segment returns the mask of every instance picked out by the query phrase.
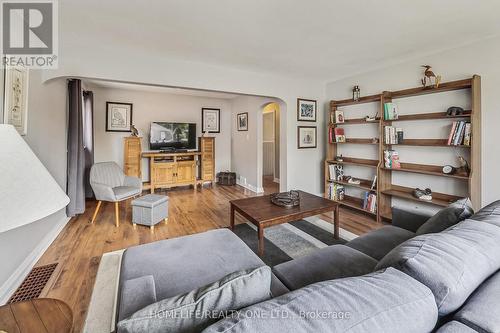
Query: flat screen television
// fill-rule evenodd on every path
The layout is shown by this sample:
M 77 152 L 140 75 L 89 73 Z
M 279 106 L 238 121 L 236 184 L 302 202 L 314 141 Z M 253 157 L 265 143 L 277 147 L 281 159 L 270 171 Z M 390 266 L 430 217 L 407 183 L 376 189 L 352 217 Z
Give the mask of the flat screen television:
M 151 122 L 150 139 L 150 150 L 185 150 L 196 149 L 196 123 L 184 123 L 162 122 Z

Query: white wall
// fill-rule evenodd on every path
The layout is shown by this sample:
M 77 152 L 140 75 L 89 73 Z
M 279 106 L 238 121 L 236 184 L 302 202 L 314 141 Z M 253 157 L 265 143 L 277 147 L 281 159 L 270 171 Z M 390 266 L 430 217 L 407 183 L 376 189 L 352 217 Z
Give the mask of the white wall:
M 174 94 L 137 90 L 118 89 L 89 86 L 89 90 L 94 91 L 94 122 L 95 162 L 114 161 L 123 167 L 123 138 L 130 135 L 130 133 L 110 132 L 105 132 L 106 114 L 106 101 L 133 103 L 133 123 L 142 135 L 142 147 L 144 151 L 149 150 L 149 133 L 150 123 L 154 121 L 188 122 L 197 124 L 197 137 L 201 136 L 201 107 L 217 108 L 221 109 L 220 133 L 211 133 L 205 135 L 216 137 L 216 172 L 230 170 L 231 166 L 231 103 L 229 99 L 223 99 Z M 143 159 L 143 180 L 149 180 L 149 168 L 146 159 Z
M 428 64 L 432 66 L 435 73 L 442 75 L 443 81 L 450 81 L 470 77 L 474 74 L 481 75 L 482 83 L 482 203 L 486 204 L 494 200 L 500 199 L 500 175 L 497 170 L 500 163 L 500 150 L 498 146 L 500 135 L 498 128 L 500 121 L 500 101 L 497 94 L 500 89 L 500 38 L 494 38 L 456 49 L 429 56 L 392 67 L 348 78 L 335 82 L 329 83 L 326 88 L 327 99 L 341 99 L 351 97 L 351 89 L 353 85 L 359 84 L 363 95 L 377 94 L 385 90 L 395 90 L 412 87 L 419 86 L 422 73 L 421 65 Z M 396 101 L 400 106 L 400 113 L 441 111 L 451 104 L 468 107 L 468 97 L 462 92 L 455 92 L 445 94 L 426 96 Z M 456 162 L 447 147 L 443 148 L 424 149 L 420 152 L 418 147 L 412 151 L 401 150 L 401 159 L 410 161 L 431 159 L 435 161 L 441 161 Z M 431 122 L 425 125 L 413 123 L 406 126 L 405 134 L 407 138 L 438 137 L 445 137 L 447 128 L 440 122 Z M 454 191 L 453 185 L 442 179 L 436 180 L 431 178 L 432 188 L 440 189 L 444 191 Z M 405 181 L 398 175 L 394 180 L 400 182 L 406 181 L 416 183 L 416 176 L 408 176 Z M 429 177 L 424 177 L 428 186 Z
M 33 69 L 29 74 L 28 129 L 25 139 L 35 153 L 58 183 L 62 189 L 66 189 L 66 81 L 62 79 L 42 83 L 41 72 Z M 64 226 L 68 220 L 64 209 L 50 216 L 35 222 L 0 234 L 0 262 L 2 266 L 0 273 L 0 304 L 6 301 L 8 297 L 15 289 Z
M 280 107 L 282 122 L 280 142 L 283 148 L 280 152 L 281 157 L 280 186 L 284 189 L 290 188 L 301 189 L 314 193 L 322 193 L 322 167 L 324 140 L 324 120 L 320 115 L 318 122 L 318 148 L 297 150 L 297 134 L 296 105 L 298 97 L 318 100 L 318 106 L 323 105 L 325 91 L 323 82 L 306 78 L 278 76 L 266 73 L 245 71 L 237 69 L 173 59 L 144 50 L 139 47 L 126 47 L 122 44 L 105 42 L 95 35 L 92 41 L 83 45 L 69 35 L 68 39 L 63 35 L 60 41 L 59 69 L 46 74 L 45 78 L 62 77 L 82 77 L 108 79 L 127 82 L 153 84 L 177 87 L 201 89 L 274 97 L 281 100 Z M 319 115 L 325 110 L 320 107 L 318 111 Z

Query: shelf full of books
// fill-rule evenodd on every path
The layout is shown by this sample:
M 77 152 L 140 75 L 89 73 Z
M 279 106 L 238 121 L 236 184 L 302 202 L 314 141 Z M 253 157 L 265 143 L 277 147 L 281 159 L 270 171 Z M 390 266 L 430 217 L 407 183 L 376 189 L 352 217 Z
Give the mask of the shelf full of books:
M 343 165 L 335 164 L 331 164 L 327 164 L 328 172 L 328 182 L 327 195 L 328 199 L 333 200 L 352 208 L 373 214 L 376 214 L 377 206 L 377 196 L 376 192 L 377 186 L 377 176 L 375 175 L 372 181 L 365 179 L 357 178 L 345 174 Z M 352 187 L 365 190 L 362 193 L 360 197 L 351 196 L 346 194 L 346 187 Z
M 471 123 L 466 121 L 454 121 L 452 124 L 447 143 L 447 145 L 456 146 L 463 146 L 470 147 L 471 141 Z
M 339 100 L 330 102 L 327 144 L 327 154 L 325 162 L 325 196 L 346 206 L 375 215 L 379 221 L 392 219 L 392 196 L 400 199 L 418 201 L 413 195 L 414 188 L 400 188 L 393 180 L 393 172 L 408 173 L 415 173 L 428 176 L 452 178 L 459 181 L 456 187 L 465 185 L 466 189 L 460 188 L 457 192 L 469 194 L 474 207 L 479 207 L 481 202 L 481 153 L 480 140 L 473 139 L 481 133 L 481 79 L 476 75 L 467 79 L 442 83 L 437 87 L 418 87 L 394 91 L 388 91 L 356 100 Z M 419 154 L 428 147 L 455 147 L 468 150 L 459 155 L 464 161 L 448 161 L 453 168 L 451 172 L 446 171 L 447 165 L 433 164 L 430 159 L 427 164 L 408 163 L 400 160 L 396 146 L 412 146 L 419 147 Z M 470 99 L 470 103 L 462 103 L 470 109 L 452 106 L 447 109 L 436 110 L 429 107 L 426 99 L 407 99 L 398 108 L 397 101 L 408 97 L 435 94 L 434 100 L 441 98 L 439 93 L 463 90 Z M 404 133 L 409 125 L 405 122 L 441 120 L 449 119 L 449 130 L 440 138 L 407 138 Z M 370 160 L 354 155 L 365 151 L 357 147 L 340 145 L 340 143 L 353 144 L 367 144 L 378 145 L 378 158 Z M 349 134 L 360 134 L 353 137 L 347 137 L 341 125 L 370 124 L 378 124 L 378 137 L 369 139 L 363 138 L 370 129 L 354 126 L 349 129 Z M 345 173 L 351 166 L 370 167 L 375 171 L 374 179 L 361 179 Z M 442 206 L 458 197 L 452 194 L 434 192 L 437 197 L 430 203 Z M 359 111 L 364 108 L 368 114 L 373 105 L 363 106 L 367 103 L 377 103 L 377 114 L 373 111 L 364 118 Z M 433 185 L 433 178 L 420 178 L 429 185 Z M 421 111 L 416 113 L 406 113 L 406 105 L 411 109 Z M 363 171 L 363 177 L 367 178 L 367 169 Z M 352 105 L 357 105 L 355 109 L 348 109 Z M 341 156 L 344 151 L 349 157 Z M 453 95 L 447 95 L 448 100 Z

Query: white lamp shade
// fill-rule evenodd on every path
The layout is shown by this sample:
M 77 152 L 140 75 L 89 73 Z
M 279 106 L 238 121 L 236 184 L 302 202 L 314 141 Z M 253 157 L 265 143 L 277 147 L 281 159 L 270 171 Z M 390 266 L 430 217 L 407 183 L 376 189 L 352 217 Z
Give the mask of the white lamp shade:
M 69 199 L 44 166 L 17 132 L 12 125 L 0 125 L 0 233 L 34 222 L 50 215 L 62 209 L 69 203 Z

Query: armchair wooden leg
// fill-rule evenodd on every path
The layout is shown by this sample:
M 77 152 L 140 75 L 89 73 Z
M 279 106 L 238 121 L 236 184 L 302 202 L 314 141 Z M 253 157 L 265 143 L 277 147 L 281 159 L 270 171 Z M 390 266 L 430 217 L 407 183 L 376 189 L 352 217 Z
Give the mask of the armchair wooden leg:
M 91 224 L 93 224 L 100 209 L 102 202 L 103 201 L 98 201 L 95 211 L 91 220 Z
M 116 227 L 119 227 L 119 202 L 115 202 L 115 223 Z

